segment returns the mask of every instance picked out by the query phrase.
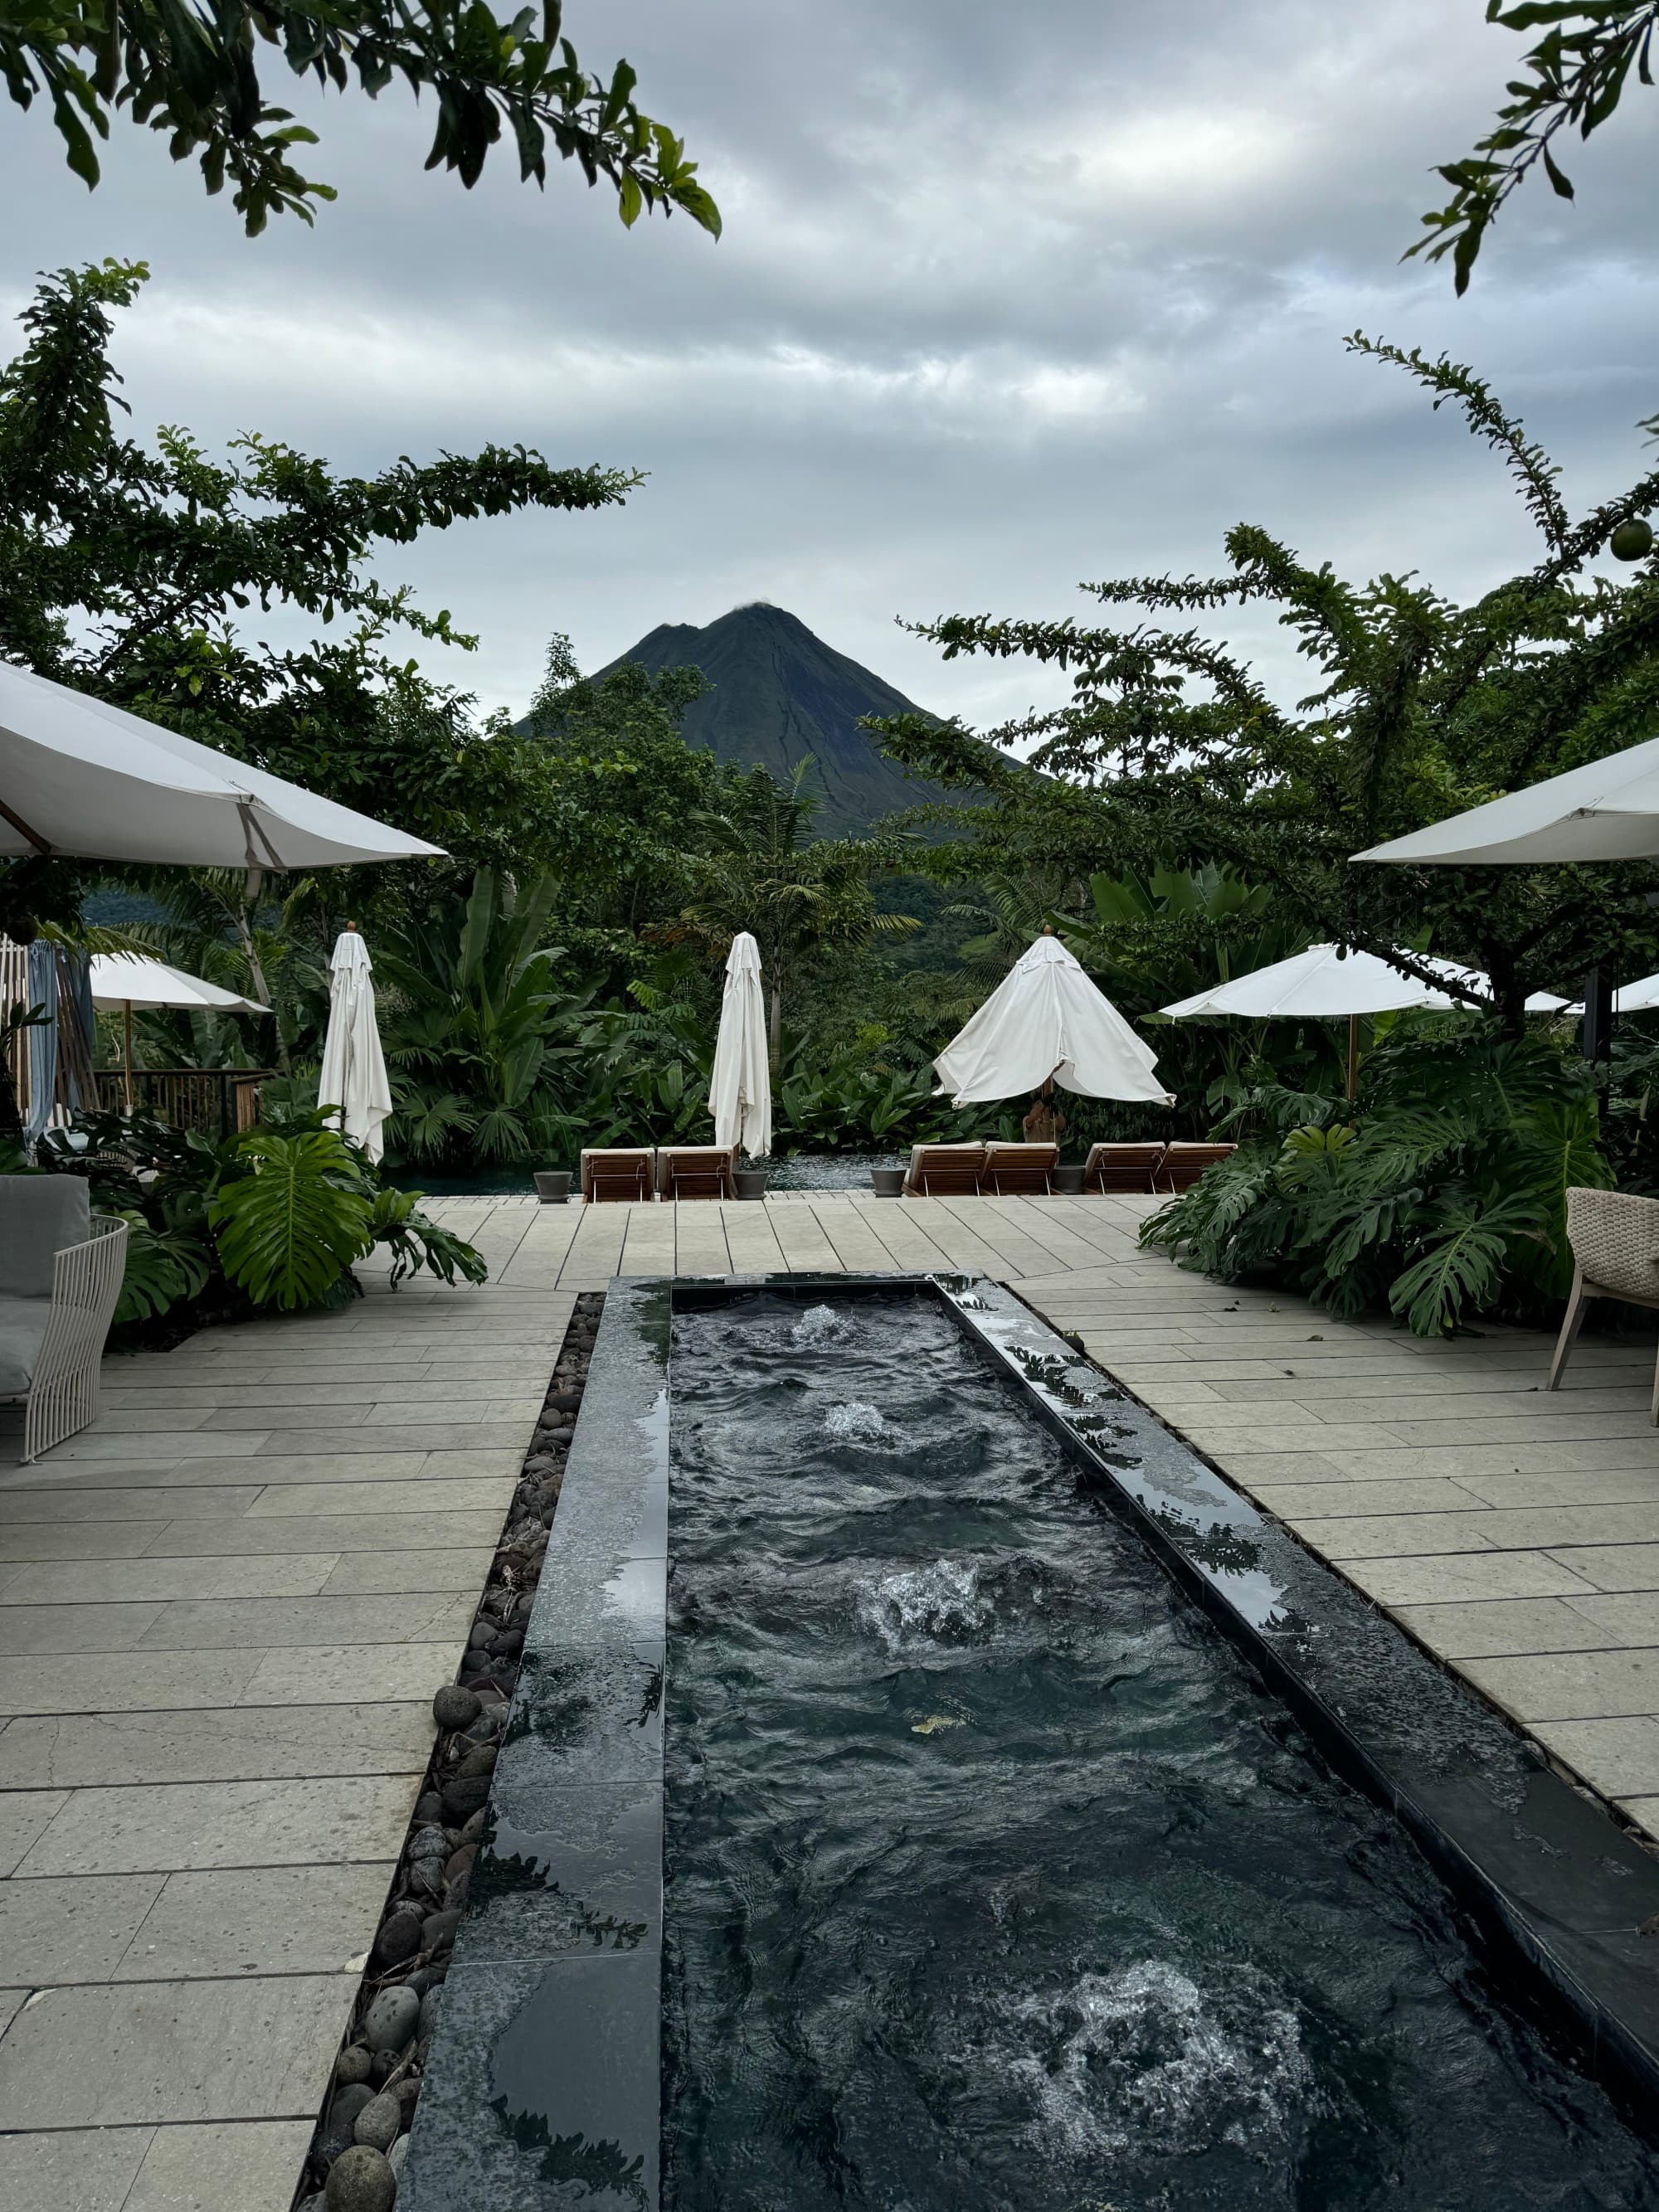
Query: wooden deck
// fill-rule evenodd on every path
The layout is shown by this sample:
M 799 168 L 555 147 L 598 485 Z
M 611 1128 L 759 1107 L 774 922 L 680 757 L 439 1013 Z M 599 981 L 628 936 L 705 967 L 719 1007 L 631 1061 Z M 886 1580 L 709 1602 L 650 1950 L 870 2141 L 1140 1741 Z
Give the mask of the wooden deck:
M 1139 1199 L 874 1199 L 804 1193 L 754 1204 L 540 1207 L 529 1200 L 435 1200 L 433 1210 L 486 1251 L 493 1277 L 482 1289 L 376 1285 L 349 1312 L 208 1331 L 167 1354 L 111 1361 L 100 1420 L 33 1469 L 17 1467 L 15 1431 L 0 1437 L 0 2212 L 179 2212 L 208 2205 L 283 2212 L 429 1748 L 431 1689 L 452 1674 L 574 1296 L 621 1275 L 984 1270 L 1064 1328 L 1224 1472 L 1633 1819 L 1659 1834 L 1659 1437 L 1647 1421 L 1652 1347 L 1583 1341 L 1559 1395 L 1544 1395 L 1549 1340 L 1505 1331 L 1427 1345 L 1380 1321 L 1340 1326 L 1291 1296 L 1224 1289 L 1138 1250 Z

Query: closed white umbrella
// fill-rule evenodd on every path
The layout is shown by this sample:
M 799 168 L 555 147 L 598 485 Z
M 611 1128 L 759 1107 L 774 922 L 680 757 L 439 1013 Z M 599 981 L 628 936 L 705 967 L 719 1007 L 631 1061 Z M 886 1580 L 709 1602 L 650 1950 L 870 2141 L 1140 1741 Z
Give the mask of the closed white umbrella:
M 125 1016 L 125 1091 L 127 1112 L 132 1111 L 132 1012 L 134 1009 L 177 1008 L 221 1012 L 269 1013 L 270 1008 L 163 963 L 137 954 L 94 955 L 89 963 L 93 1005 L 107 1009 L 122 1007 Z
M 766 1018 L 758 945 L 750 932 L 735 936 L 726 963 L 721 1013 L 711 1078 L 710 1101 L 717 1146 L 736 1145 L 748 1157 L 763 1157 L 770 1152 L 771 1106 Z
M 1659 739 L 1652 739 L 1601 761 L 1571 770 L 1352 856 L 1356 861 L 1455 866 L 1594 862 L 1659 856 Z
M 291 870 L 436 855 L 441 849 L 98 700 L 17 667 L 0 663 L 0 855 L 58 854 L 151 863 Z
M 1051 1080 L 1065 1090 L 1083 1096 L 1170 1104 L 1174 1099 L 1154 1073 L 1157 1055 L 1107 1000 L 1059 939 L 1046 932 L 1016 963 L 1004 981 L 933 1063 L 941 1085 L 958 1107 L 1036 1092 Z
M 388 1077 L 375 1018 L 375 1004 L 368 951 L 353 923 L 336 940 L 331 957 L 331 1001 L 319 1091 L 319 1104 L 339 1109 L 337 1125 L 375 1162 L 384 1154 L 381 1125 L 393 1109 Z

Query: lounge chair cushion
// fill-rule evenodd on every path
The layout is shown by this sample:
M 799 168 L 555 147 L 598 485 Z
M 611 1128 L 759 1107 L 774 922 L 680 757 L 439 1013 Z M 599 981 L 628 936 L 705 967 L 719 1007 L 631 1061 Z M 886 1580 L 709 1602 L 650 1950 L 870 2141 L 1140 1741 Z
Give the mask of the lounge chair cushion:
M 78 1175 L 42 1175 L 0 1176 L 0 1297 L 50 1299 L 52 1291 L 55 1255 L 58 1251 L 88 1241 L 92 1235 L 88 1186 Z
M 51 1299 L 0 1295 L 0 1395 L 20 1395 L 30 1389 L 51 1311 Z

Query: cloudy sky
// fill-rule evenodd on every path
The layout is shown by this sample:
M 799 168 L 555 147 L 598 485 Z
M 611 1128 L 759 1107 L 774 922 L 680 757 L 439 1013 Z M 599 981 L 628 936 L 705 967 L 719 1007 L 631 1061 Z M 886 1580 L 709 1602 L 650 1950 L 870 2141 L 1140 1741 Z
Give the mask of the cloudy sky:
M 1577 209 L 1532 191 L 1504 218 L 1461 304 L 1443 271 L 1398 262 L 1438 189 L 1430 165 L 1468 150 L 1520 49 L 1474 0 L 1026 0 L 1016 9 L 980 0 L 568 0 L 567 28 L 590 66 L 630 58 L 644 107 L 685 135 L 726 219 L 718 244 L 678 217 L 623 232 L 610 198 L 562 170 L 541 195 L 501 159 L 474 192 L 422 169 L 428 132 L 405 94 L 315 102 L 282 88 L 322 132 L 307 167 L 341 190 L 311 231 L 286 218 L 254 242 L 155 138 L 121 125 L 94 195 L 65 170 L 46 116 L 0 107 L 0 314 L 15 314 L 38 269 L 108 254 L 148 259 L 155 277 L 118 344 L 137 423 L 183 422 L 211 440 L 258 428 L 356 471 L 496 441 L 649 472 L 623 511 L 459 525 L 382 562 L 483 637 L 477 655 L 430 658 L 493 706 L 523 707 L 556 628 L 592 668 L 662 621 L 703 623 L 743 600 L 771 599 L 930 707 L 988 723 L 1054 691 L 1020 665 L 948 663 L 894 623 L 951 611 L 1086 612 L 1076 583 L 1121 572 L 1213 568 L 1224 528 L 1249 518 L 1351 573 L 1417 568 L 1451 592 L 1473 591 L 1529 557 L 1530 528 L 1495 463 L 1395 374 L 1344 355 L 1340 337 L 1357 327 L 1472 361 L 1561 459 L 1575 509 L 1622 486 L 1644 462 L 1635 420 L 1659 410 L 1659 252 L 1648 183 L 1659 94 L 1632 93 L 1614 126 L 1572 161 Z M 1290 695 L 1297 674 L 1276 631 L 1237 631 Z

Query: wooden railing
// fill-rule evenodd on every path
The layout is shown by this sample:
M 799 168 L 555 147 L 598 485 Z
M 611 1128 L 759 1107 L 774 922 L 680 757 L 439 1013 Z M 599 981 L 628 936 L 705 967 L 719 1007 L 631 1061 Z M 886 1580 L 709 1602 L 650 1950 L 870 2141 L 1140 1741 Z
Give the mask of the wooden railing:
M 275 1073 L 270 1070 L 134 1069 L 131 1079 L 134 1107 L 177 1127 L 196 1130 L 210 1136 L 222 1137 L 252 1126 L 257 1117 L 259 1086 Z M 101 1109 L 119 1111 L 125 1104 L 127 1078 L 123 1069 L 96 1070 L 97 1102 Z

